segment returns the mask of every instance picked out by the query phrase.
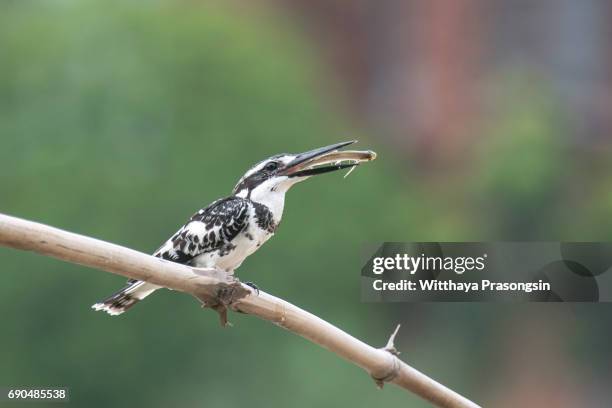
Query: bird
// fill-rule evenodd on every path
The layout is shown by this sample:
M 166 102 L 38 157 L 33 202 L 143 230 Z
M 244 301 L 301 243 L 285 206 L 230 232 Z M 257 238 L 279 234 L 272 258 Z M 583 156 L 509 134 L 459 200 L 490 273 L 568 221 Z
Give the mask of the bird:
M 376 153 L 369 151 L 340 151 L 340 149 L 357 141 L 351 140 L 296 154 L 277 154 L 255 164 L 240 178 L 233 190 L 231 195 L 217 200 L 193 214 L 186 223 L 152 255 L 173 262 L 200 268 L 215 268 L 232 275 L 248 256 L 252 254 L 275 234 L 283 215 L 286 193 L 292 186 L 313 176 L 347 168 L 352 169 L 362 162 L 375 159 Z M 130 279 L 125 287 L 108 297 L 92 306 L 93 310 L 106 312 L 111 315 L 120 315 L 162 287 L 143 281 Z M 255 285 L 249 282 L 252 287 L 258 289 Z

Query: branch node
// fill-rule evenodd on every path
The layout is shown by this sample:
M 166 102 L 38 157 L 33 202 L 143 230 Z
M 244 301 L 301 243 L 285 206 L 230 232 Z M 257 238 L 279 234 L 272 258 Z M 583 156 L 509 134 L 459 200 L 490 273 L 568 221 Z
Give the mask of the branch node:
M 372 377 L 376 385 L 379 389 L 383 389 L 384 383 L 392 381 L 398 375 L 401 368 L 401 364 L 399 359 L 396 357 L 401 353 L 395 348 L 394 341 L 397 334 L 401 325 L 399 323 L 396 328 L 389 338 L 389 339 L 385 347 L 379 349 L 387 352 L 391 355 L 392 359 L 392 366 L 385 375 L 379 377 L 372 375 Z
M 216 286 L 214 296 L 210 296 L 204 293 L 195 295 L 200 301 L 203 308 L 211 308 L 219 314 L 220 323 L 222 327 L 231 327 L 232 325 L 227 318 L 227 314 L 228 308 L 235 302 L 251 293 L 249 290 L 243 287 L 239 280 L 233 279 L 231 283 L 223 283 Z

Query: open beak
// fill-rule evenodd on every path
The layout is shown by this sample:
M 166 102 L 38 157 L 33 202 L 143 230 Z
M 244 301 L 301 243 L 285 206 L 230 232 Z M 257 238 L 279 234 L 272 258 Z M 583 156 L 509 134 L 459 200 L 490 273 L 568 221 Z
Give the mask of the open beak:
M 339 149 L 357 142 L 355 139 L 351 141 L 343 142 L 305 152 L 298 155 L 279 172 L 289 177 L 306 177 L 352 167 L 356 166 L 363 162 L 374 160 L 376 157 L 376 153 L 371 151 L 340 151 Z

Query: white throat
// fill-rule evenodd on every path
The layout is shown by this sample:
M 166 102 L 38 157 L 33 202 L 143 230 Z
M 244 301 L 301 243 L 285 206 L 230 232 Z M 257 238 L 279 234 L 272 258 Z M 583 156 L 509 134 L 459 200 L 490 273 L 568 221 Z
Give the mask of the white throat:
M 277 178 L 267 180 L 256 187 L 249 192 L 247 189 L 239 191 L 236 195 L 243 198 L 248 198 L 253 201 L 266 206 L 272 213 L 275 223 L 280 223 L 283 214 L 285 199 L 285 195 L 291 186 L 306 178 L 291 178 L 285 177 L 280 180 Z

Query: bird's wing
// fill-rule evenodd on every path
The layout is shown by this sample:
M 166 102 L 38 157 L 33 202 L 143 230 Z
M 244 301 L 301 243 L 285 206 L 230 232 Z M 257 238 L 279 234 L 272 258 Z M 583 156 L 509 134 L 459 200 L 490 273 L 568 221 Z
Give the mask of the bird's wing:
M 180 263 L 187 264 L 198 255 L 215 250 L 231 242 L 247 225 L 249 216 L 248 203 L 245 199 L 233 196 L 218 200 L 194 214 L 184 226 L 153 254 L 154 256 Z

